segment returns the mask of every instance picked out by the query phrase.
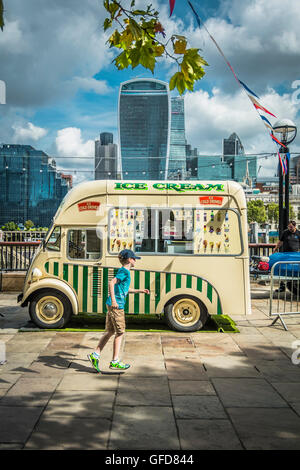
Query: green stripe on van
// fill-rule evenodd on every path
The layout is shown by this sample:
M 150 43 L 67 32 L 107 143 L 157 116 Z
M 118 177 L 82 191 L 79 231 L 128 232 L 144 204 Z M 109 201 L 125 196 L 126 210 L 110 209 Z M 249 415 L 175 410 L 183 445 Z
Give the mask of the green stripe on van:
M 128 314 L 129 310 L 129 298 L 127 294 L 125 303 L 124 308 L 125 315 L 126 314 Z
M 63 279 L 66 281 L 68 281 L 68 266 L 69 268 L 68 264 L 63 264 Z
M 106 302 L 108 295 L 108 268 L 103 268 L 103 282 L 102 301 L 102 312 L 105 313 L 106 311 Z
M 49 272 L 49 262 L 46 262 L 45 265 L 45 269 L 48 274 Z
M 168 293 L 171 289 L 171 275 L 170 273 L 166 273 L 166 293 Z
M 88 285 L 88 266 L 84 266 L 83 269 L 83 283 L 82 302 L 82 310 L 83 312 L 87 312 L 87 303 Z
M 145 294 L 145 313 L 148 314 L 150 313 L 150 295 Z M 150 273 L 151 272 L 147 271 L 145 273 L 145 289 L 146 289 L 150 290 Z
M 160 274 L 159 272 L 155 272 L 155 306 L 156 308 L 160 300 L 160 284 L 161 286 L 160 279 Z
M 92 294 L 92 309 L 93 313 L 97 313 L 98 303 L 98 269 L 97 267 L 93 267 Z
M 176 274 L 176 288 L 181 288 L 181 274 Z
M 201 292 L 202 292 L 202 278 L 199 278 L 198 276 L 197 281 L 197 290 Z
M 56 276 L 60 275 L 59 274 L 59 264 L 58 262 L 54 262 L 53 265 L 53 274 Z
M 217 314 L 222 314 L 222 310 L 221 303 L 219 298 L 218 296 L 217 309 Z
M 134 289 L 139 289 L 140 287 L 140 280 L 139 271 L 134 271 Z M 139 313 L 139 298 L 140 294 L 136 293 L 138 294 L 134 294 L 134 313 L 137 314 Z
M 73 265 L 73 287 L 77 294 L 78 294 L 78 265 Z
M 191 275 L 187 275 L 186 278 L 186 286 L 187 288 L 191 288 L 192 286 L 192 277 Z
M 211 303 L 212 301 L 212 285 L 209 283 L 207 283 L 207 297 L 210 301 Z

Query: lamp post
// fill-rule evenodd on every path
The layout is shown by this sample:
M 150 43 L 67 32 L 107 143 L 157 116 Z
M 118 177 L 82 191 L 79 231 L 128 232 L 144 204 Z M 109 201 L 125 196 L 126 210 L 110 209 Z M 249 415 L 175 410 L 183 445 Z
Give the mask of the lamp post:
M 283 174 L 281 165 L 279 165 L 279 233 L 279 238 L 286 227 L 287 227 L 289 219 L 289 158 L 286 158 L 286 162 L 287 170 L 286 168 L 285 178 L 283 178 Z M 288 154 L 289 152 L 288 145 L 295 139 L 297 132 L 297 128 L 295 124 L 291 120 L 287 119 L 281 119 L 274 123 L 272 134 L 278 134 L 277 136 L 278 140 L 285 146 L 281 146 L 279 152 L 281 154 Z M 283 202 L 283 179 L 284 181 L 284 205 Z

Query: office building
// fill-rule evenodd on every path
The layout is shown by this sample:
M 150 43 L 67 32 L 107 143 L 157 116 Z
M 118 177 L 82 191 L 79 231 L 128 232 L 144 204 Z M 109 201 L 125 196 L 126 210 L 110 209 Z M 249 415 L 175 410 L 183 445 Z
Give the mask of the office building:
M 252 185 L 255 185 L 257 174 L 257 157 L 255 156 L 245 155 L 245 151 L 240 139 L 236 133 L 232 133 L 228 139 L 223 138 L 223 161 L 229 165 L 231 169 L 231 179 L 232 179 L 238 182 L 243 182 L 245 179 L 245 177 L 250 181 Z
M 10 221 L 23 224 L 27 220 L 32 220 L 36 226 L 48 227 L 61 201 L 69 189 L 70 176 L 66 175 L 62 176 L 56 169 L 56 165 L 54 159 L 50 162 L 47 154 L 40 150 L 35 149 L 29 145 L 14 145 L 2 144 L 0 147 L 0 226 Z
M 118 179 L 118 151 L 117 144 L 113 144 L 113 134 L 111 133 L 105 132 L 100 134 L 100 140 L 95 141 L 95 180 L 108 179 Z
M 186 179 L 187 173 L 187 159 L 186 148 L 185 125 L 184 102 L 184 97 L 171 97 L 171 119 L 170 142 L 170 151 L 168 171 L 168 179 Z
M 171 110 L 168 84 L 162 81 L 155 79 L 135 79 L 124 82 L 120 86 L 119 99 L 119 132 L 120 154 L 120 164 L 122 172 L 122 178 L 126 180 L 139 179 L 139 180 L 156 179 L 166 179 L 168 173 L 170 138 L 170 122 Z

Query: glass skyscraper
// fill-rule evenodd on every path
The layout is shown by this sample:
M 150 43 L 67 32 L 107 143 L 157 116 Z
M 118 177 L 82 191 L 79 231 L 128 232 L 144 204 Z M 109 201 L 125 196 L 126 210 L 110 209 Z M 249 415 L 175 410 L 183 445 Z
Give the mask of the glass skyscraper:
M 171 113 L 168 83 L 155 79 L 134 79 L 125 82 L 120 85 L 119 104 L 119 127 L 120 161 L 122 173 L 122 178 L 126 180 L 137 179 L 166 179 L 168 174 L 170 130 L 170 117 Z
M 68 179 L 67 175 L 61 175 L 56 169 L 56 165 L 54 159 L 50 162 L 47 154 L 28 145 L 12 145 L 2 144 L 0 147 L 0 226 L 11 221 L 24 224 L 25 220 L 32 220 L 36 226 L 48 227 L 62 199 L 69 189 Z
M 241 182 L 244 180 L 248 169 L 249 176 L 254 184 L 256 182 L 257 172 L 257 157 L 252 155 L 246 156 L 243 146 L 240 139 L 236 133 L 232 133 L 228 139 L 223 139 L 223 158 L 224 162 L 228 164 L 231 168 L 231 179 L 236 181 Z
M 175 97 L 171 99 L 171 122 L 170 145 L 170 152 L 168 172 L 168 179 L 186 179 L 186 169 L 187 165 L 186 148 L 185 128 L 184 105 L 184 97 Z

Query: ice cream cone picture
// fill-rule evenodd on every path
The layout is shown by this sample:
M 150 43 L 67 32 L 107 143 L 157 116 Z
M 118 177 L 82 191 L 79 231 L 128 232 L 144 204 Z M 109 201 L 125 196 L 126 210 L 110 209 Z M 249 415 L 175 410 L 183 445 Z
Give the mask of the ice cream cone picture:
M 129 249 L 131 249 L 133 244 L 133 243 L 131 240 L 128 245 Z
M 113 251 L 115 246 L 116 240 L 115 238 L 112 243 L 112 251 Z
M 204 247 L 204 251 L 206 251 L 208 243 L 207 240 L 204 240 L 203 243 Z
M 122 241 L 118 240 L 116 242 L 117 249 L 119 250 L 120 248 L 121 242 Z
M 211 251 L 213 251 L 214 243 L 215 242 L 210 242 L 210 247 Z
M 220 251 L 221 246 L 221 242 L 217 242 L 216 244 L 218 252 Z
M 127 244 L 124 240 L 122 243 L 123 249 L 125 249 Z

